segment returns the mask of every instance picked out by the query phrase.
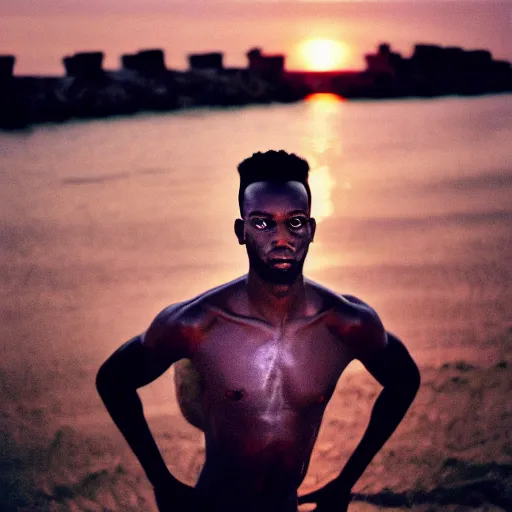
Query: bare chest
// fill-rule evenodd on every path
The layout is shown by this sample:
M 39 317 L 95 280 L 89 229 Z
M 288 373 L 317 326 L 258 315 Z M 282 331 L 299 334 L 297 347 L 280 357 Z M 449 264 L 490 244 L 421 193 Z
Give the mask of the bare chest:
M 291 409 L 296 411 L 327 402 L 332 394 L 338 378 L 351 359 L 349 354 L 340 341 L 335 339 L 323 325 L 298 328 L 291 326 L 280 329 L 271 330 L 237 324 L 227 321 L 219 321 L 208 333 L 198 349 L 194 361 L 202 377 L 205 391 L 214 402 L 245 404 L 246 407 L 258 409 Z

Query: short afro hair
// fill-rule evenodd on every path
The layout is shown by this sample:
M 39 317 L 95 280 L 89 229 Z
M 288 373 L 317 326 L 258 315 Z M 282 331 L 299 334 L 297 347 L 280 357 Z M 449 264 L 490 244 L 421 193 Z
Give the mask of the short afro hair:
M 251 184 L 256 182 L 267 181 L 281 183 L 289 181 L 297 181 L 303 184 L 306 190 L 308 198 L 309 208 L 311 211 L 311 192 L 308 181 L 308 176 L 310 168 L 308 162 L 294 154 L 290 154 L 283 150 L 278 151 L 270 150 L 264 153 L 260 152 L 255 153 L 250 157 L 242 161 L 238 166 L 238 170 L 240 178 L 240 184 L 238 198 L 239 206 L 241 215 L 243 215 L 243 205 L 245 189 Z

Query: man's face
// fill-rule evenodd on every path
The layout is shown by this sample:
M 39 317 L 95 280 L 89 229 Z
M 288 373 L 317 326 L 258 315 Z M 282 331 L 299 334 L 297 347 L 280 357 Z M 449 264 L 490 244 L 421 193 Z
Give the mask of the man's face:
M 237 231 L 239 242 L 246 245 L 251 268 L 265 281 L 275 284 L 291 284 L 302 272 L 303 264 L 315 232 L 315 221 L 309 217 L 309 206 L 307 193 L 304 185 L 296 181 L 289 181 L 284 183 L 262 182 L 253 183 L 246 188 L 244 193 L 243 214 L 244 224 Z

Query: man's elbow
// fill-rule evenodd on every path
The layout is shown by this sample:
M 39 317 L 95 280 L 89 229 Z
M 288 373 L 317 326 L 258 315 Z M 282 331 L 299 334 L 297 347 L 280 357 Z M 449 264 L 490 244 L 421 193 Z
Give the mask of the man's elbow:
M 109 359 L 103 363 L 97 372 L 95 382 L 96 388 L 99 394 L 104 401 L 113 395 L 117 394 L 123 386 L 121 377 L 116 370 L 115 364 Z
M 391 387 L 395 389 L 398 395 L 400 395 L 404 400 L 412 402 L 416 395 L 421 385 L 421 375 L 418 367 L 414 361 L 410 359 L 393 378 L 390 383 Z
M 404 344 L 395 336 L 387 332 L 387 337 L 389 341 L 391 360 L 389 376 L 391 386 L 396 387 L 400 389 L 408 394 L 412 394 L 412 399 L 416 395 L 421 383 L 421 375 L 417 365 L 407 350 Z
M 418 367 L 416 363 L 411 359 L 410 366 L 407 371 L 407 376 L 408 388 L 409 386 L 414 397 L 419 389 L 421 384 L 421 374 Z
M 421 377 L 419 369 L 415 362 L 408 354 L 403 358 L 403 354 L 387 371 L 380 381 L 384 388 L 386 389 L 398 398 L 402 398 L 407 401 L 412 401 L 416 395 L 421 383 Z
M 107 361 L 101 365 L 97 373 L 95 381 L 96 388 L 100 396 L 103 397 L 107 395 L 111 387 L 112 379 L 111 373 L 108 368 Z

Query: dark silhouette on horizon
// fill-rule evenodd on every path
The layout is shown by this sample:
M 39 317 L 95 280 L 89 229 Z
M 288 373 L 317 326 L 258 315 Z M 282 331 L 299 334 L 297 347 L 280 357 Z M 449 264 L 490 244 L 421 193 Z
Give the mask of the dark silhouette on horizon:
M 121 56 L 122 69 L 131 70 L 144 76 L 152 76 L 160 74 L 166 70 L 164 52 L 159 49 L 151 49 L 149 50 L 144 50 L 140 51 L 135 54 L 125 54 Z
M 104 52 L 81 52 L 62 58 L 66 76 L 16 76 L 14 72 L 16 58 L 12 55 L 0 55 L 0 129 L 17 129 L 44 122 L 59 122 L 79 118 L 101 118 L 116 115 L 128 115 L 144 111 L 169 111 L 183 108 L 207 106 L 216 107 L 276 102 L 295 102 L 317 92 L 332 93 L 348 99 L 376 99 L 512 93 L 512 68 L 509 62 L 494 59 L 488 50 L 468 50 L 458 47 L 444 47 L 428 44 L 416 44 L 412 56 L 407 58 L 392 50 L 389 44 L 381 43 L 375 54 L 365 54 L 366 69 L 359 71 L 288 71 L 285 67 L 285 55 L 265 55 L 260 48 L 253 48 L 247 52 L 248 64 L 245 68 L 225 68 L 222 51 L 188 55 L 189 69 L 184 71 L 168 69 L 165 64 L 165 55 L 163 49 L 148 49 L 120 56 L 121 67 L 117 70 L 105 70 L 103 66 Z

